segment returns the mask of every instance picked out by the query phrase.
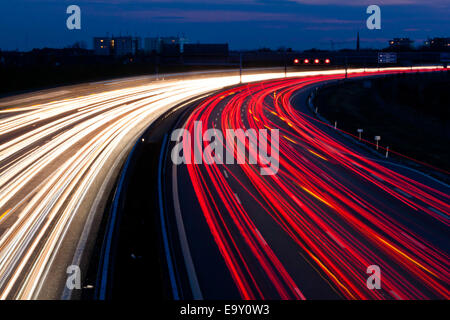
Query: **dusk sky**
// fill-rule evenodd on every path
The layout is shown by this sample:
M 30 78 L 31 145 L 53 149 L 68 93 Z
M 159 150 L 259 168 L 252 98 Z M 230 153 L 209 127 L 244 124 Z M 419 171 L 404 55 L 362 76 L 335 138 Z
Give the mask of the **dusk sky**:
M 275 49 L 281 46 L 303 49 L 313 48 L 330 49 L 330 40 L 334 41 L 336 49 L 354 46 L 357 31 L 361 32 L 361 47 L 386 47 L 388 38 L 404 36 L 412 38 L 419 45 L 429 36 L 450 36 L 450 0 L 390 0 L 381 1 L 329 0 L 230 0 L 226 1 L 214 0 L 89 0 L 20 0 L 8 1 L 2 0 L 0 4 L 0 50 L 27 50 L 37 47 L 64 47 L 82 39 L 91 49 L 93 36 L 103 36 L 107 34 L 121 35 L 156 36 L 185 35 L 191 42 L 220 43 L 228 42 L 231 50 L 267 47 Z M 381 6 L 381 30 L 367 30 L 366 25 L 366 7 L 372 3 Z M 72 3 L 81 7 L 81 30 L 70 31 L 66 27 L 66 7 Z

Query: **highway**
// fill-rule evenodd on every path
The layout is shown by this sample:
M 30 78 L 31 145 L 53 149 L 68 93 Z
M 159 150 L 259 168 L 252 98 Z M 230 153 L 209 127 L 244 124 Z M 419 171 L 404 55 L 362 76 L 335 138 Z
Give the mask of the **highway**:
M 110 193 L 126 157 L 142 132 L 158 117 L 181 102 L 219 89 L 238 84 L 240 80 L 238 72 L 230 71 L 182 74 L 167 76 L 163 79 L 150 76 L 104 81 L 58 88 L 0 99 L 0 299 L 66 299 L 77 298 L 64 289 L 67 277 L 66 270 L 69 265 L 78 265 L 84 271 Z M 241 78 L 244 83 L 284 77 L 284 71 L 270 69 L 250 71 Z M 426 200 L 431 208 L 426 213 L 435 218 L 447 213 L 447 191 L 436 196 L 444 199 L 443 204 L 435 205 L 435 198 Z M 310 72 L 290 72 L 289 77 L 325 74 L 342 77 L 343 70 Z M 249 198 L 240 193 L 243 203 Z M 440 257 L 443 253 L 437 250 L 436 257 Z M 432 193 L 424 187 L 422 193 Z M 327 152 L 314 149 L 318 154 Z M 244 184 L 249 186 L 254 183 L 249 181 Z M 349 70 L 350 75 L 359 71 Z M 235 96 L 234 93 L 221 103 Z M 291 137 L 294 142 L 298 134 Z M 280 178 L 284 169 L 281 165 Z M 194 194 L 186 191 L 185 196 Z
M 66 269 L 71 264 L 80 266 L 83 273 L 85 265 L 81 265 L 83 256 L 91 250 L 106 202 L 126 157 L 143 130 L 162 114 L 184 100 L 221 88 L 239 83 L 239 77 L 235 70 L 179 74 L 162 77 L 148 76 L 97 82 L 53 89 L 0 99 L 0 299 L 58 299 L 62 297 L 67 276 Z M 244 81 L 278 77 L 284 75 L 279 71 L 269 69 L 246 73 Z M 72 295 L 66 293 L 62 298 L 69 299 Z
M 173 253 L 174 261 L 167 267 L 174 272 L 172 286 L 174 298 L 213 299 L 450 299 L 449 237 L 450 193 L 449 186 L 404 165 L 378 157 L 350 141 L 332 127 L 318 120 L 307 106 L 308 98 L 315 87 L 345 77 L 341 73 L 269 80 L 237 86 L 216 94 L 202 101 L 193 112 L 179 123 L 178 127 L 184 129 L 176 137 L 190 153 L 187 157 L 192 163 L 173 164 L 170 156 L 176 142 L 168 142 L 164 167 L 166 185 L 163 190 L 169 205 L 173 201 L 172 223 L 168 228 L 168 234 L 178 234 L 172 244 L 180 254 Z M 236 158 L 246 159 L 244 164 L 227 164 L 217 151 L 205 154 L 201 163 L 195 163 L 195 154 L 203 152 L 202 138 L 207 128 L 225 133 L 227 129 L 279 130 L 279 168 L 274 175 L 261 175 L 261 169 L 269 166 L 257 156 L 258 137 L 250 132 L 237 138 L 246 148 L 231 153 Z M 377 265 L 381 272 L 381 289 L 367 288 L 367 267 Z M 362 77 L 380 74 L 376 69 L 366 73 L 359 70 L 349 73 L 349 77 Z M 230 150 L 224 138 L 212 141 L 214 146 Z M 186 274 L 187 283 L 176 279 Z M 251 165 L 250 157 L 260 159 Z M 391 70 L 380 73 L 394 73 L 399 71 Z M 196 127 L 200 120 L 202 128 Z

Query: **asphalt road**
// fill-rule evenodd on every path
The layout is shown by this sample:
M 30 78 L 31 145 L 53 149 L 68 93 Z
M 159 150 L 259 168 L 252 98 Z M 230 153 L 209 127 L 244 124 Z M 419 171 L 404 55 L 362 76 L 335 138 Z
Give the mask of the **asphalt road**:
M 187 130 L 174 135 L 183 141 L 184 150 L 190 150 L 190 164 L 174 164 L 170 158 L 176 142 L 168 143 L 165 169 L 166 193 L 172 192 L 173 210 L 169 234 L 177 234 L 173 241 L 173 260 L 168 267 L 173 273 L 172 287 L 175 298 L 214 299 L 444 299 L 450 298 L 449 237 L 450 192 L 449 186 L 395 161 L 383 159 L 348 139 L 328 125 L 317 120 L 307 106 L 310 93 L 315 86 L 343 78 L 343 74 L 272 80 L 235 87 L 206 99 L 178 126 Z M 194 154 L 203 150 L 200 140 L 206 129 L 215 129 L 225 134 L 227 129 L 279 129 L 279 158 L 279 170 L 273 175 L 262 175 L 260 170 L 268 165 L 263 163 L 250 164 L 250 155 L 257 158 L 258 135 L 240 136 L 246 147 L 233 155 L 234 164 L 224 164 L 224 155 L 218 156 L 220 148 L 229 149 L 224 140 L 215 140 L 217 149 L 203 156 L 201 164 L 194 161 Z M 381 272 L 381 290 L 367 288 L 368 266 L 378 266 Z M 237 158 L 245 153 L 245 164 L 236 164 Z M 353 73 L 350 77 L 374 75 Z M 185 274 L 187 281 L 176 280 Z M 194 127 L 201 120 L 202 128 Z
M 0 299 L 43 299 L 76 298 L 77 292 L 65 289 L 68 265 L 78 265 L 83 273 L 87 265 L 105 205 L 125 158 L 141 133 L 158 117 L 181 101 L 221 88 L 238 83 L 240 78 L 235 70 L 199 73 L 184 73 L 161 76 L 157 79 L 153 76 L 112 80 L 58 88 L 0 99 Z M 255 79 L 280 76 L 280 70 L 250 70 L 243 76 Z
M 0 100 L 0 299 L 69 299 L 78 297 L 78 291 L 66 289 L 67 267 L 73 264 L 80 267 L 82 277 L 90 258 L 90 254 L 106 202 L 126 157 L 139 136 L 151 123 L 166 111 L 183 101 L 225 87 L 237 84 L 240 80 L 236 70 L 170 75 L 163 80 L 150 76 L 106 81 L 33 92 Z M 284 77 L 283 70 L 254 70 L 244 74 L 242 81 L 247 82 Z M 342 70 L 332 70 L 330 74 L 342 73 Z M 301 74 L 290 72 L 291 77 Z
M 138 138 L 154 120 L 183 101 L 238 83 L 283 77 L 285 70 L 278 68 L 245 70 L 241 80 L 238 70 L 218 70 L 125 78 L 62 87 L 32 92 L 0 99 L 0 299 L 75 299 L 81 297 L 81 290 L 71 290 L 66 287 L 67 267 L 73 265 L 80 267 L 82 281 L 87 270 L 96 238 L 107 201 L 126 158 Z M 341 72 L 322 70 L 318 72 Z

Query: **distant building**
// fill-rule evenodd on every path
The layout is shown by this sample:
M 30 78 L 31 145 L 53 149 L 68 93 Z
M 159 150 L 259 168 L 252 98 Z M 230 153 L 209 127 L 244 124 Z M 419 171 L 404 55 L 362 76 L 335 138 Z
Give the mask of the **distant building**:
M 147 37 L 148 38 L 144 38 L 144 52 L 147 53 L 160 53 L 161 50 L 160 45 L 160 38 L 154 37 L 153 38 Z
M 112 39 L 108 37 L 95 37 L 93 40 L 94 54 L 97 55 L 110 55 L 111 53 Z
M 441 38 L 435 37 L 437 38 L 428 39 L 424 42 L 424 46 L 427 48 L 432 49 L 438 51 L 449 51 L 450 49 L 450 39 L 449 37 L 445 38 Z
M 175 36 L 170 36 L 168 37 L 148 37 L 144 39 L 144 51 L 147 53 L 153 53 L 151 52 L 161 53 L 164 51 L 164 47 L 166 47 L 166 52 L 168 51 L 174 54 L 173 50 L 177 50 L 178 47 L 178 54 L 184 52 L 184 45 L 190 42 L 189 40 L 183 37 Z
M 140 39 L 138 38 L 133 37 L 129 36 L 126 36 L 122 37 L 118 37 L 112 38 L 112 43 L 114 55 L 119 56 L 129 55 L 133 55 L 137 54 L 140 49 Z
M 94 55 L 112 55 L 116 56 L 133 55 L 137 54 L 141 46 L 141 42 L 140 38 L 128 36 L 122 36 L 118 37 L 94 37 Z
M 412 48 L 413 41 L 408 38 L 395 38 L 391 40 L 389 40 L 389 48 L 393 50 L 408 50 Z

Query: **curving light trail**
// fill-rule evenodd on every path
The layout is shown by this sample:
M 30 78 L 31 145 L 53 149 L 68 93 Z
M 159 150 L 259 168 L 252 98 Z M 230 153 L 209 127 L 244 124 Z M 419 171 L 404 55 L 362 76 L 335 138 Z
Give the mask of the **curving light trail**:
M 342 73 L 307 77 L 266 81 L 248 84 L 219 93 L 203 101 L 185 122 L 184 127 L 201 145 L 200 138 L 207 128 L 228 129 L 280 129 L 280 169 L 275 176 L 262 176 L 259 170 L 262 164 L 252 165 L 248 162 L 249 153 L 257 153 L 255 137 L 243 142 L 246 146 L 246 164 L 236 165 L 187 163 L 186 167 L 205 220 L 223 259 L 243 299 L 308 299 L 308 294 L 303 288 L 308 279 L 294 274 L 287 260 L 280 252 L 285 250 L 274 235 L 277 229 L 289 238 L 289 247 L 297 248 L 291 253 L 291 259 L 306 259 L 336 293 L 345 299 L 405 299 L 450 298 L 450 274 L 447 236 L 445 244 L 439 245 L 420 233 L 421 223 L 443 228 L 448 236 L 450 201 L 448 189 L 441 190 L 383 165 L 351 147 L 310 117 L 294 108 L 291 102 L 297 92 L 309 85 L 343 78 Z M 379 265 L 382 272 L 382 290 L 369 290 L 366 285 L 367 269 L 371 265 Z M 354 73 L 349 77 L 399 72 L 393 71 Z M 194 132 L 194 121 L 202 121 L 204 132 Z M 271 231 L 264 232 L 263 218 L 273 224 Z M 183 138 L 185 150 L 190 148 L 189 137 L 186 132 Z M 243 194 L 249 200 L 241 202 Z M 235 193 L 241 189 L 240 197 Z
M 152 121 L 177 104 L 190 98 L 240 82 L 238 76 L 211 75 L 200 79 L 160 81 L 138 86 L 25 107 L 13 107 L 0 109 L 0 299 L 33 299 L 38 298 L 47 275 L 61 247 L 61 243 L 73 227 L 72 222 L 80 218 L 80 212 L 88 211 L 92 201 L 92 194 L 98 192 L 101 181 L 96 181 L 105 177 L 113 158 L 118 157 L 121 151 L 134 144 L 136 138 Z M 244 81 L 256 80 L 279 77 L 281 73 L 272 71 L 257 75 L 246 75 Z M 65 277 L 65 266 L 61 266 L 61 276 Z

